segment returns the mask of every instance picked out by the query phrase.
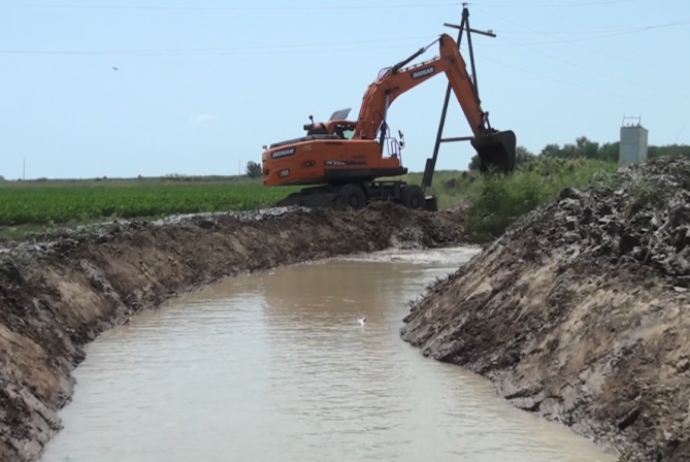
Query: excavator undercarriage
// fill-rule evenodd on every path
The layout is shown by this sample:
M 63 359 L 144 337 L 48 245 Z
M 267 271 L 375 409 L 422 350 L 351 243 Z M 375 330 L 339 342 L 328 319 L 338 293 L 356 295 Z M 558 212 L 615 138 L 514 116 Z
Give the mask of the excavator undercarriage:
M 348 207 L 355 209 L 359 209 L 374 201 L 386 201 L 396 203 L 412 209 L 423 209 L 433 211 L 437 211 L 437 205 L 435 197 L 426 197 L 421 187 L 401 181 L 380 181 L 376 182 L 355 182 L 336 185 L 325 185 L 304 189 L 290 195 L 276 204 L 280 207 L 288 206 L 319 207 L 343 210 Z
M 459 26 L 445 24 L 460 30 L 457 41 L 444 34 L 403 61 L 382 70 L 377 78 L 366 90 L 357 121 L 346 120 L 351 109 L 336 111 L 328 122 L 305 124 L 306 136 L 273 144 L 262 153 L 263 181 L 266 186 L 304 185 L 308 187 L 290 195 L 279 202 L 277 206 L 298 206 L 343 209 L 348 207 L 359 209 L 374 201 L 394 202 L 413 209 L 438 210 L 437 199 L 426 192 L 431 186 L 440 144 L 449 141 L 470 141 L 480 160 L 480 173 L 486 174 L 492 171 L 508 175 L 515 169 L 517 140 L 514 131 L 498 131 L 490 126 L 487 112 L 483 111 L 478 93 L 475 65 L 470 33 L 495 36 L 492 32 L 482 32 L 469 28 L 469 13 L 465 4 L 462 22 Z M 400 131 L 400 141 L 391 137 L 386 119 L 389 108 L 397 97 L 440 73 L 446 73 L 448 84 L 433 156 L 427 160 L 421 186 L 408 183 L 400 179 L 378 180 L 385 177 L 402 177 L 408 169 L 402 166 L 401 152 L 404 142 Z M 455 94 L 473 133 L 472 137 L 442 138 L 451 91 Z M 436 42 L 439 46 L 439 54 L 437 58 L 413 65 L 408 65 Z M 459 46 L 464 31 L 469 42 L 472 76 L 468 73 Z

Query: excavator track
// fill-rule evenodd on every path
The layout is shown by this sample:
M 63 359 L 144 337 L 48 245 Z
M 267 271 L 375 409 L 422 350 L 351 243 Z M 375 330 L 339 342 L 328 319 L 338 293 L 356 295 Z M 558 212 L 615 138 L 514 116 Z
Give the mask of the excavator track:
M 318 187 L 305 189 L 291 194 L 277 203 L 276 207 L 283 207 L 296 206 L 312 208 L 329 208 L 343 210 L 346 208 L 342 198 L 333 187 Z
M 438 211 L 435 196 L 426 196 L 420 186 L 408 184 L 401 181 L 383 181 L 368 183 L 347 183 L 339 185 L 329 185 L 307 188 L 291 194 L 275 205 L 279 207 L 296 206 L 311 208 L 327 208 L 341 210 L 348 208 L 359 209 L 366 207 L 369 203 L 377 201 L 385 201 L 397 203 L 412 209 L 422 209 L 430 211 Z

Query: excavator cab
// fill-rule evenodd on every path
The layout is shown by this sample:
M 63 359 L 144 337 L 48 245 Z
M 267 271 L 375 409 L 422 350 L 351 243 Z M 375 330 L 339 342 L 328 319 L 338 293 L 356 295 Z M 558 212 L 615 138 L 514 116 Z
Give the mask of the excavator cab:
M 312 114 L 309 117 L 311 124 L 304 124 L 303 129 L 307 132 L 307 136 L 314 135 L 336 135 L 342 139 L 351 139 L 354 134 L 354 130 L 357 123 L 345 120 L 351 111 L 351 108 L 346 108 L 334 112 L 326 123 L 321 122 L 315 123 Z
M 493 169 L 501 173 L 510 173 L 515 169 L 516 163 L 516 157 L 517 141 L 515 133 L 510 130 L 503 131 L 491 130 L 483 136 L 479 138 L 474 138 L 470 141 L 477 153 L 480 160 L 480 173 L 486 173 Z
M 355 133 L 356 126 L 356 122 L 352 121 L 336 121 L 333 127 L 333 133 L 341 139 L 349 140 L 352 139 Z

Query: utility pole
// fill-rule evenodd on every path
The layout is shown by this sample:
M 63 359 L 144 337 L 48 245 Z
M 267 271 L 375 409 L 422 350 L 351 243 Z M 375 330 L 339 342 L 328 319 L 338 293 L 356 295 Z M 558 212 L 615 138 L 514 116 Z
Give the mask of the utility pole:
M 452 87 L 448 81 L 443 107 L 432 157 L 427 159 L 424 174 L 422 181 L 422 187 L 424 191 L 431 186 L 432 179 L 437 159 L 439 149 L 442 142 L 470 141 L 474 136 L 442 138 Z M 496 34 L 490 31 L 482 31 L 471 28 L 469 24 L 469 12 L 467 3 L 463 3 L 462 19 L 460 25 L 444 23 L 444 26 L 457 29 L 458 33 L 457 44 L 460 49 L 463 32 L 466 32 L 470 57 L 472 72 L 472 80 L 475 96 L 479 102 L 477 76 L 474 57 L 471 35 L 473 33 L 496 38 Z
M 24 181 L 25 179 L 26 165 L 26 161 L 24 157 L 23 162 L 23 172 L 22 177 Z

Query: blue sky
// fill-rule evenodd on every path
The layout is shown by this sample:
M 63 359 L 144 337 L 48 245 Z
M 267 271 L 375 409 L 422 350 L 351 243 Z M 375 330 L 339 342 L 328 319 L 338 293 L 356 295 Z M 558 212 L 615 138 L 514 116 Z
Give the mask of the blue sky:
M 21 178 L 24 158 L 27 178 L 123 177 L 173 174 L 236 174 L 248 160 L 260 161 L 263 144 L 300 136 L 309 115 L 326 120 L 336 109 L 352 107 L 351 118 L 356 118 L 364 91 L 380 69 L 400 61 L 444 32 L 456 35 L 442 23 L 460 21 L 462 3 L 440 0 L 394 2 L 390 0 L 351 0 L 347 2 L 258 0 L 254 2 L 223 0 L 26 0 L 11 2 L 0 0 L 0 176 Z M 690 63 L 686 46 L 690 41 L 690 2 L 684 0 L 493 0 L 469 3 L 471 27 L 495 31 L 497 38 L 474 36 L 480 97 L 494 127 L 515 130 L 520 144 L 537 153 L 545 144 L 573 142 L 581 134 L 600 142 L 617 140 L 623 115 L 640 116 L 651 144 L 690 143 Z M 420 171 L 433 148 L 446 82 L 442 74 L 395 100 L 388 120 L 395 134 L 401 128 L 407 143 L 401 159 L 411 171 Z M 468 143 L 443 144 L 436 168 L 465 168 L 474 152 Z M 445 136 L 463 136 L 471 133 L 456 101 L 451 100 Z M 434 57 L 435 46 L 423 58 Z

